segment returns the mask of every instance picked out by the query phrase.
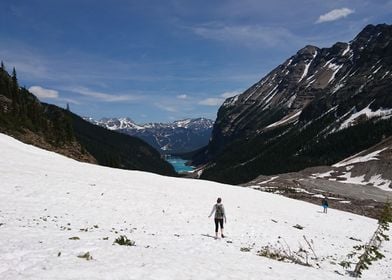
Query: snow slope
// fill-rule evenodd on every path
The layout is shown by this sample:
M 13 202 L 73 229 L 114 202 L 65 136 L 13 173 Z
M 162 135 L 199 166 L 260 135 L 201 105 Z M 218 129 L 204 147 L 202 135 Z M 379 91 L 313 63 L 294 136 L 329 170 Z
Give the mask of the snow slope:
M 200 180 L 170 178 L 147 173 L 114 169 L 77 162 L 59 155 L 24 144 L 0 133 L 0 279 L 219 279 L 345 279 L 350 277 L 338 275 L 335 271 L 344 272 L 337 263 L 359 242 L 349 238 L 368 240 L 377 225 L 375 220 L 331 209 L 328 214 L 322 214 L 318 206 L 247 188 L 231 186 Z M 294 250 L 298 249 L 299 244 L 306 248 L 303 235 L 309 240 L 313 240 L 320 267 L 309 267 L 276 261 L 256 255 L 261 247 L 278 241 Z M 213 223 L 207 217 L 218 195 L 222 197 L 228 216 L 226 231 L 229 239 L 215 240 L 200 234 L 213 234 Z M 372 266 L 363 279 L 392 279 L 392 273 L 388 268 L 392 258 L 392 244 L 388 241 L 381 250 L 387 258 Z M 123 233 L 137 244 L 133 247 L 113 245 L 113 240 Z M 89 251 L 93 258 L 90 262 L 76 256 Z M 304 226 L 303 230 L 293 228 L 297 224 Z M 251 248 L 250 252 L 239 251 L 244 247 Z M 77 236 L 81 240 L 69 240 Z

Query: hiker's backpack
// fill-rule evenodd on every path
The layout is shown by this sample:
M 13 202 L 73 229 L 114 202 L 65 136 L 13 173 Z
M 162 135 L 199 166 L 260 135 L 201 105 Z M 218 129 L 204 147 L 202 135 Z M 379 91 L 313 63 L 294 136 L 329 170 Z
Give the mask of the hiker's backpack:
M 221 204 L 216 204 L 216 209 L 215 218 L 219 219 L 223 219 L 224 217 L 224 212 L 223 205 Z

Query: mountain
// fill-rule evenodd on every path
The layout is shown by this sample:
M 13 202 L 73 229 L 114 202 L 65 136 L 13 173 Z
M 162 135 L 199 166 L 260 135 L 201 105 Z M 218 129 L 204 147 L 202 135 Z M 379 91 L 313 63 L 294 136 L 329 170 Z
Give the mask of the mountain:
M 377 227 L 377 220 L 333 209 L 328 210 L 328 214 L 323 214 L 320 206 L 290 199 L 274 194 L 236 186 L 225 185 L 207 181 L 167 177 L 149 173 L 116 169 L 78 162 L 20 142 L 0 133 L 0 168 L 1 172 L 0 189 L 1 206 L 0 217 L 0 258 L 1 262 L 0 279 L 122 279 L 216 279 L 218 274 L 223 279 L 253 279 L 282 280 L 293 279 L 332 280 L 353 279 L 339 263 L 346 260 L 357 262 L 359 254 L 354 254 L 350 260 L 347 256 L 354 248 L 366 245 Z M 363 280 L 391 279 L 392 241 L 384 241 L 379 251 L 385 258 L 372 262 L 368 269 L 363 271 Z M 213 219 L 208 220 L 207 216 L 216 200 L 217 194 L 221 196 L 227 212 L 227 223 L 224 228 L 228 238 L 215 240 L 207 235 L 214 232 Z M 122 235 L 135 242 L 134 246 L 121 246 L 114 241 Z
M 262 174 L 267 175 L 298 171 L 308 167 L 322 165 L 331 165 L 352 155 L 373 146 L 392 134 L 392 96 L 389 91 L 392 86 L 392 25 L 367 25 L 350 43 L 339 42 L 328 48 L 320 48 L 313 46 L 306 46 L 273 70 L 258 82 L 241 94 L 226 100 L 219 110 L 209 145 L 193 157 L 193 164 L 204 166 L 201 178 L 233 183 L 243 183 L 251 180 Z
M 129 118 L 104 118 L 97 121 L 91 118 L 84 118 L 87 120 L 97 125 L 104 127 L 108 129 L 117 131 L 140 138 L 148 143 L 161 153 L 172 154 L 185 153 L 196 150 L 208 144 L 211 134 L 214 121 L 205 118 L 187 119 L 175 121 L 171 123 L 150 123 L 142 125 L 138 125 Z
M 27 89 L 19 87 L 15 70 L 10 76 L 2 65 L 0 72 L 0 132 L 10 135 L 26 143 L 59 153 L 77 160 L 113 167 L 140 170 L 173 176 L 177 175 L 171 165 L 164 160 L 158 152 L 146 143 L 137 138 L 126 135 L 95 126 L 69 111 L 53 105 L 42 103 L 31 93 Z

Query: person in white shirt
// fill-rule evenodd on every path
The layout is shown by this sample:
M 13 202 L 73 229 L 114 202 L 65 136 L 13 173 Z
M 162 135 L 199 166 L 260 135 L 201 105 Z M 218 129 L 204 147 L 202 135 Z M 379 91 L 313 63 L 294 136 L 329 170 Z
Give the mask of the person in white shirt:
M 218 234 L 219 226 L 220 226 L 221 233 L 221 237 L 224 238 L 225 236 L 223 232 L 224 228 L 224 223 L 228 222 L 227 221 L 226 218 L 225 211 L 224 207 L 222 203 L 222 199 L 218 197 L 217 202 L 214 206 L 209 216 L 208 215 L 209 219 L 214 213 L 215 212 L 214 220 L 215 224 L 215 236 L 216 240 L 218 238 Z

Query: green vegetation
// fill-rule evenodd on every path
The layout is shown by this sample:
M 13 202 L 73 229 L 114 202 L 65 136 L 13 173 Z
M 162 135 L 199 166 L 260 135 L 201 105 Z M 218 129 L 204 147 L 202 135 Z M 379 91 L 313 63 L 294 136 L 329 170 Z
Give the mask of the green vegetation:
M 131 240 L 128 239 L 125 235 L 121 235 L 121 236 L 115 239 L 114 243 L 121 245 L 128 246 L 136 246 L 135 243 L 135 241 Z
M 10 75 L 8 74 L 3 63 L 1 63 L 0 74 L 0 132 L 8 133 L 15 136 L 19 134 L 23 134 L 29 131 L 35 134 L 50 144 L 56 147 L 72 142 L 74 138 L 72 127 L 70 120 L 65 114 L 59 114 L 47 115 L 44 107 L 35 96 L 30 93 L 26 88 L 19 86 L 15 67 Z
M 363 271 L 369 268 L 372 263 L 385 257 L 380 251 L 380 248 L 383 241 L 389 241 L 389 236 L 386 234 L 389 230 L 389 225 L 392 221 L 392 207 L 390 202 L 387 202 L 378 220 L 378 226 L 368 243 L 360 245 L 354 246 L 352 252 L 347 255 L 348 260 L 345 260 L 339 263 L 343 268 L 347 269 L 355 264 L 354 270 L 349 272 L 353 277 L 361 277 Z M 357 259 L 356 263 L 353 259 Z

